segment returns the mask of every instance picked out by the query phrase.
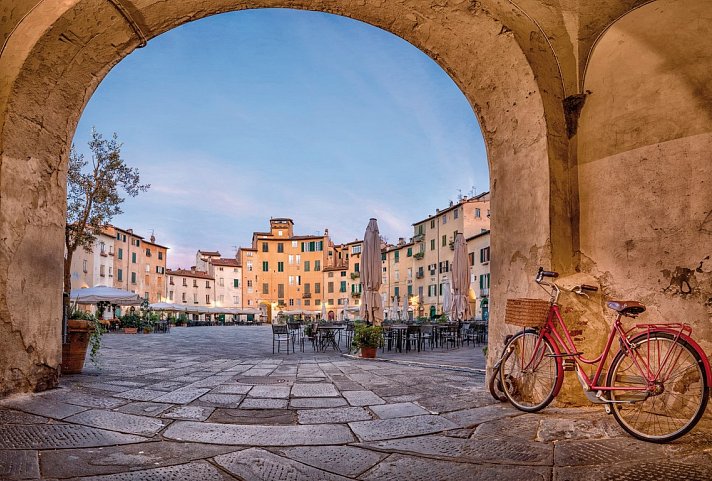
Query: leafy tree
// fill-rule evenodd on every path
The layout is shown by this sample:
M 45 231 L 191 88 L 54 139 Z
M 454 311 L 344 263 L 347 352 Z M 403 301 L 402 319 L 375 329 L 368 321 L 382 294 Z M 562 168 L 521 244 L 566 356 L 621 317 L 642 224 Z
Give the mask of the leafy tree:
M 121 205 L 125 199 L 122 192 L 132 197 L 149 190 L 150 184 L 141 184 L 138 169 L 127 166 L 121 156 L 122 144 L 118 142 L 116 133 L 108 140 L 92 128 L 92 135 L 88 145 L 91 152 L 91 164 L 72 146 L 70 153 L 67 181 L 67 212 L 65 238 L 66 256 L 64 260 L 64 288 L 67 293 L 71 290 L 71 267 L 72 257 L 78 248 L 82 248 L 87 252 L 92 252 L 93 246 L 96 236 L 109 225 L 114 216 L 122 213 Z

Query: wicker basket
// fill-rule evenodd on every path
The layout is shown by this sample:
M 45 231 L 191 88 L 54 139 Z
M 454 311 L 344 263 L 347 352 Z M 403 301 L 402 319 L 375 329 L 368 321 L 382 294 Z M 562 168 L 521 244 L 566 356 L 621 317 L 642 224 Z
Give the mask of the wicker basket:
M 549 301 L 537 299 L 508 299 L 506 306 L 505 323 L 526 327 L 541 327 L 547 322 L 550 305 Z

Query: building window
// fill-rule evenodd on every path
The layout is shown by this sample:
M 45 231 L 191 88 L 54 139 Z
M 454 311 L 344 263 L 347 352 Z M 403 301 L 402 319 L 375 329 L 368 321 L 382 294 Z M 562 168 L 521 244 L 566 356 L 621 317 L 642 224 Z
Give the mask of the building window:
M 362 246 L 360 245 L 355 245 L 357 246 L 352 246 L 351 252 L 352 256 L 354 254 L 360 254 L 361 252 Z
M 469 266 L 474 266 L 474 260 L 475 258 L 474 253 L 468 253 L 468 261 Z
M 219 278 L 219 285 L 220 287 L 224 287 L 224 278 L 220 277 L 222 278 Z
M 183 281 L 182 285 L 187 287 L 188 286 L 187 279 L 188 278 L 184 278 L 182 279 Z
M 239 279 L 233 279 L 233 287 L 235 288 L 239 288 Z
M 355 263 L 354 266 L 354 271 L 357 272 L 361 272 L 359 271 L 360 267 L 359 263 Z
M 284 243 L 281 242 L 277 244 L 277 252 L 279 253 L 283 253 L 284 251 Z M 281 231 L 279 231 L 280 233 L 281 236 Z
M 247 271 L 249 272 L 253 271 L 253 265 L 252 261 L 247 261 Z
M 83 272 L 86 273 L 88 272 L 88 262 L 87 260 L 83 260 Z
M 490 261 L 490 246 L 480 249 L 480 263 L 486 263 Z
M 276 296 L 280 299 L 283 299 L 285 290 L 284 288 L 284 284 L 278 284 L 278 296 Z
M 288 258 L 288 262 L 291 266 L 294 262 L 294 257 L 293 255 L 289 255 Z
M 447 244 L 447 235 L 442 235 L 442 240 L 441 238 L 442 245 L 444 248 Z
M 399 251 L 395 251 L 394 254 L 394 263 L 398 263 L 399 261 Z
M 239 300 L 238 296 L 233 296 L 233 303 L 234 305 L 238 305 L 239 304 Z
M 310 270 L 310 261 L 306 260 L 305 259 L 304 266 L 304 270 L 305 272 L 309 272 Z
M 298 266 L 301 262 L 301 255 L 297 254 L 295 258 L 295 261 Z
M 316 294 L 320 294 L 321 292 L 321 284 L 317 282 L 317 283 L 314 284 L 314 293 Z
M 297 248 L 298 246 L 298 241 L 292 241 L 291 246 L 292 244 L 292 248 Z
M 334 282 L 329 281 L 327 285 L 327 292 L 330 294 L 334 292 Z
M 269 247 L 268 249 L 269 244 L 267 242 L 263 242 L 262 245 L 262 252 L 269 252 Z
M 435 219 L 431 219 L 430 224 L 430 228 L 433 229 L 435 228 Z
M 156 266 L 156 273 L 159 274 L 164 274 L 165 272 L 165 268 L 161 266 Z
M 122 269 L 117 269 L 117 279 L 120 283 L 122 280 L 122 273 L 123 275 Z
M 294 285 L 294 276 L 289 276 L 288 278 L 288 282 L 290 286 Z
M 163 252 L 159 251 L 158 252 L 158 258 L 159 260 L 163 260 Z
M 315 260 L 314 263 L 314 271 L 321 271 L 321 267 L 320 260 Z
M 475 211 L 475 218 L 481 218 L 481 212 L 480 208 L 476 208 Z
M 455 209 L 453 212 L 453 217 L 454 219 L 458 219 L 459 213 L 459 209 Z
M 187 299 L 186 294 L 184 291 L 182 294 L 182 302 L 187 302 Z
M 105 267 L 104 265 L 100 265 L 100 275 L 101 277 L 105 277 Z
M 132 284 L 136 284 L 136 274 L 135 272 L 131 272 L 131 282 Z
M 431 250 L 435 250 L 436 245 L 435 244 L 435 239 L 431 239 L 430 243 L 432 244 L 430 246 Z
M 210 288 L 211 287 L 210 285 L 210 281 L 206 280 L 206 288 Z
M 447 223 L 447 214 L 444 214 L 442 218 L 442 223 L 443 225 Z
M 262 271 L 264 272 L 268 272 L 269 270 L 269 268 L 268 261 L 263 261 L 262 264 Z
M 145 268 L 145 272 L 150 273 L 150 265 L 148 264 L 146 264 Z
M 294 306 L 294 299 L 292 299 L 290 298 L 288 302 L 289 302 L 289 306 Z
M 407 248 L 407 257 L 412 257 L 412 247 L 408 247 L 410 248 Z
M 168 293 L 168 297 L 169 301 L 173 301 L 174 293 L 174 291 L 169 291 Z
M 132 263 L 136 263 L 137 261 L 137 257 L 135 252 L 133 252 L 131 256 L 132 262 Z
M 341 281 L 340 286 L 340 288 L 339 292 L 345 293 L 346 291 L 346 281 Z
M 109 266 L 108 269 L 108 277 L 113 277 L 113 267 Z
M 118 250 L 118 254 L 117 256 L 119 260 L 120 258 L 120 261 L 123 257 L 123 252 L 122 248 L 119 248 Z
M 100 242 L 100 254 L 102 255 L 106 255 L 105 248 L 105 244 L 102 240 L 102 242 Z
M 218 299 L 219 303 L 222 304 L 224 303 L 224 295 L 221 294 Z
M 198 297 L 197 299 L 198 294 L 197 293 L 193 293 L 193 300 L 194 304 L 198 304 Z
M 280 261 L 278 263 L 278 272 L 284 272 L 284 263 Z
M 428 297 L 435 297 L 437 294 L 437 285 L 433 284 L 428 286 Z
M 263 283 L 262 286 L 262 294 L 266 295 L 269 294 L 269 287 L 268 283 Z
M 146 248 L 146 249 L 145 253 L 147 257 L 151 257 L 151 252 L 150 248 Z
M 198 287 L 197 282 L 197 280 L 195 279 L 193 279 L 193 287 L 197 287 L 196 288 Z

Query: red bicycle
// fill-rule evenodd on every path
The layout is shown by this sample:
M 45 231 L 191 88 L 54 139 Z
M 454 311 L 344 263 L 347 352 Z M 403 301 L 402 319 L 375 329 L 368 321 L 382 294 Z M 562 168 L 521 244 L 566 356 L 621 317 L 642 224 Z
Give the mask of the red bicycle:
M 661 443 L 676 439 L 691 430 L 701 418 L 706 408 L 712 376 L 708 359 L 702 349 L 691 337 L 691 326 L 680 323 L 658 324 L 637 324 L 626 330 L 621 321 L 622 317 L 634 318 L 646 310 L 644 305 L 634 301 L 610 301 L 606 304 L 617 313 L 602 353 L 594 359 L 586 359 L 576 346 L 561 315 L 558 303 L 560 288 L 553 282 L 546 282 L 543 278 L 557 278 L 558 274 L 540 268 L 535 281 L 550 294 L 550 301 L 531 299 L 511 299 L 507 301 L 506 322 L 527 327 L 507 339 L 502 357 L 496 366 L 493 380 L 512 404 L 522 411 L 535 412 L 544 408 L 557 396 L 563 381 L 564 370 L 575 370 L 586 395 L 590 402 L 604 404 L 606 412 L 612 414 L 625 431 L 642 440 Z M 605 373 L 604 367 L 616 336 L 620 347 Z M 596 291 L 597 287 L 582 285 L 572 291 L 585 296 L 585 291 Z M 585 365 L 596 367 L 591 377 L 584 370 Z

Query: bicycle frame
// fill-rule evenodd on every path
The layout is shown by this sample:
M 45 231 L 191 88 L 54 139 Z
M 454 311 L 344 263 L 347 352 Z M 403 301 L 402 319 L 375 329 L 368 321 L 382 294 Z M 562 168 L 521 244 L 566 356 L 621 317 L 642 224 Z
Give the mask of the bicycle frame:
M 661 373 L 675 364 L 676 360 L 668 364 L 672 351 L 666 353 L 657 370 L 652 369 L 648 361 L 650 354 L 650 343 L 648 343 L 648 352 L 643 354 L 637 352 L 636 346 L 631 341 L 633 331 L 640 331 L 637 337 L 645 333 L 649 337 L 654 333 L 664 332 L 674 336 L 674 340 L 682 339 L 700 354 L 704 365 L 708 383 L 712 383 L 712 372 L 707 358 L 702 349 L 690 336 L 692 330 L 689 325 L 680 323 L 660 324 L 637 324 L 626 332 L 621 321 L 622 313 L 618 314 L 608 334 L 605 349 L 594 359 L 583 358 L 583 353 L 577 350 L 575 343 L 561 315 L 560 309 L 557 303 L 560 290 L 554 283 L 540 283 L 552 287 L 551 305 L 546 323 L 540 329 L 531 359 L 528 363 L 522 362 L 521 366 L 530 366 L 541 362 L 534 359 L 541 346 L 542 339 L 546 338 L 554 350 L 554 356 L 559 367 L 559 375 L 554 392 L 555 397 L 559 393 L 563 380 L 562 357 L 574 358 L 580 378 L 588 391 L 595 391 L 599 393 L 597 397 L 603 401 L 608 401 L 600 396 L 603 392 L 618 391 L 647 391 L 653 388 Z M 600 380 L 615 337 L 619 338 L 620 348 L 629 354 L 640 376 L 647 381 L 647 386 L 626 386 L 610 387 Z M 584 365 L 597 365 L 594 375 L 590 378 L 583 369 Z M 557 327 L 562 331 L 561 335 Z

